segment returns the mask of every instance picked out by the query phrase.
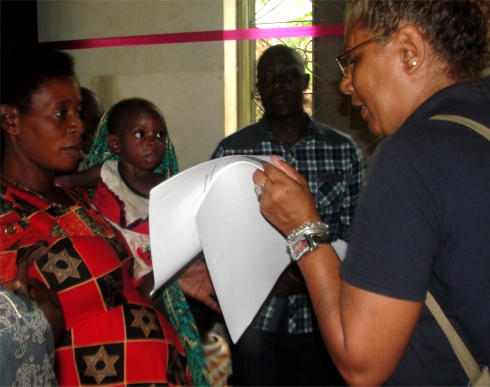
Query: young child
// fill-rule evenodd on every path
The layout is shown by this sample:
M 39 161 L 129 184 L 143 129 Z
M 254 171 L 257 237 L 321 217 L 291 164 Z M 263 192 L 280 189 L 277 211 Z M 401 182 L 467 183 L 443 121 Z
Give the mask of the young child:
M 135 258 L 135 279 L 138 281 L 151 271 L 148 213 L 149 209 L 149 193 L 152 188 L 165 180 L 166 176 L 156 171 L 162 165 L 168 145 L 168 135 L 167 128 L 163 115 L 155 105 L 149 101 L 139 98 L 129 98 L 116 103 L 104 114 L 96 134 L 87 162 L 87 170 L 57 178 L 59 182 L 70 187 L 94 188 L 94 204 L 99 212 L 115 226 L 124 236 Z
M 92 192 L 94 204 L 99 212 L 123 235 L 135 258 L 134 277 L 141 293 L 149 295 L 153 287 L 152 265 L 150 255 L 149 224 L 149 194 L 151 189 L 179 171 L 173 146 L 169 139 L 165 120 L 159 109 L 151 102 L 141 98 L 128 98 L 113 104 L 104 114 L 94 137 L 93 143 L 87 158 L 86 170 L 58 177 L 57 182 L 72 188 L 95 188 Z M 203 386 L 209 385 L 207 368 L 198 331 L 182 290 L 177 281 L 165 287 L 162 296 L 163 302 L 169 318 L 184 346 L 192 376 L 193 384 Z M 201 297 L 193 288 L 198 288 L 207 294 L 214 293 L 207 270 L 200 270 L 197 276 L 188 275 L 186 291 Z M 203 262 L 191 268 L 196 272 L 204 266 Z M 208 286 L 202 286 L 201 280 Z

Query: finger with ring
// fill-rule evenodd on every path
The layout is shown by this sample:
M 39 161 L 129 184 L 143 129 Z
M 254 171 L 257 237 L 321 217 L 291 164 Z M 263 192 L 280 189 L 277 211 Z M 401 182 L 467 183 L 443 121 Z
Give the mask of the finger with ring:
M 260 183 L 254 185 L 254 190 L 258 200 L 260 200 L 260 196 L 263 189 L 268 179 L 265 180 Z

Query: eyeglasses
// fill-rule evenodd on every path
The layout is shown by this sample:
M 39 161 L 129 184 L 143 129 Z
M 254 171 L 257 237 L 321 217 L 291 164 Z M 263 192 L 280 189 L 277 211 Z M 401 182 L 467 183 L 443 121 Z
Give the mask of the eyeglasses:
M 374 42 L 386 34 L 382 34 L 365 41 L 354 47 L 349 50 L 336 58 L 337 63 L 338 63 L 344 77 L 348 79 L 350 70 L 349 66 L 352 62 L 350 58 L 350 56 L 352 53 L 368 44 Z

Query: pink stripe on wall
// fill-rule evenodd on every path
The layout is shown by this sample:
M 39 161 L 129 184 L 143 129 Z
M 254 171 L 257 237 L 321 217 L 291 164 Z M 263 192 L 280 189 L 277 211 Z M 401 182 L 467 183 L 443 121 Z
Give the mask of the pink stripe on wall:
M 273 38 L 308 37 L 335 36 L 343 36 L 344 30 L 344 25 L 322 25 L 320 26 L 313 26 L 263 29 L 254 28 L 250 29 L 234 30 L 225 30 L 193 32 L 147 35 L 87 39 L 64 41 L 47 42 L 41 43 L 44 47 L 55 50 L 63 50 L 84 49 L 112 47 L 183 43 L 235 40 L 249 40 Z

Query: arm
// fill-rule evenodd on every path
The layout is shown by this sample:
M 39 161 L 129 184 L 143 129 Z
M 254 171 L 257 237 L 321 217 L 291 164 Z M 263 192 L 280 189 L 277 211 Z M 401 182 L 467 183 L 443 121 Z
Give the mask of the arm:
M 33 278 L 28 278 L 27 283 L 15 280 L 13 284 L 13 290 L 15 294 L 34 300 L 38 305 L 42 311 L 49 323 L 53 332 L 53 336 L 55 344 L 59 342 L 66 330 L 65 325 L 65 321 L 62 308 L 56 292 L 52 289 L 48 289 L 45 284 Z
M 28 268 L 30 264 L 34 262 L 47 251 L 43 246 L 34 251 L 18 265 L 18 273 L 14 279 L 1 285 L 6 289 L 13 292 L 18 295 L 31 299 L 37 303 L 48 321 L 52 329 L 55 345 L 60 340 L 66 330 L 65 325 L 65 321 L 62 308 L 57 294 L 53 289 L 49 289 L 42 283 L 36 279 L 28 277 Z
M 340 262 L 330 245 L 324 245 L 319 247 L 299 261 L 299 265 L 304 275 L 313 304 L 324 342 L 339 371 L 349 385 L 381 385 L 392 375 L 402 357 L 419 317 L 423 304 L 386 297 L 354 287 L 341 280 L 339 273 Z
M 324 342 L 339 371 L 348 384 L 377 385 L 382 384 L 391 376 L 402 356 L 417 322 L 422 306 L 421 302 L 405 301 L 387 297 L 360 289 L 343 282 L 339 274 L 340 260 L 331 245 L 322 245 L 313 251 L 305 255 L 298 263 L 307 284 Z M 255 183 L 268 179 L 261 195 L 260 207 L 265 217 L 287 235 L 303 223 L 321 220 L 316 210 L 314 201 L 310 194 L 306 180 L 289 165 L 273 156 L 274 166 L 264 163 L 265 172 L 258 170 L 253 174 Z
M 202 302 L 212 310 L 219 313 L 222 312 L 217 301 L 212 283 L 207 266 L 204 260 L 204 256 L 201 252 L 183 272 L 178 279 L 178 283 L 185 295 Z
M 288 265 L 279 278 L 271 291 L 271 295 L 284 298 L 288 297 L 295 294 L 306 292 L 306 285 L 302 275 L 297 264 L 292 263 Z
M 137 286 L 136 287 L 137 291 L 149 301 L 151 302 L 152 300 L 151 295 L 150 295 L 154 287 L 154 280 L 153 271 L 152 271 L 142 277 L 141 283 Z
M 67 175 L 60 175 L 56 177 L 56 182 L 70 188 L 94 188 L 97 186 L 101 171 L 102 164 L 98 164 L 93 166 L 86 170 L 72 173 Z

